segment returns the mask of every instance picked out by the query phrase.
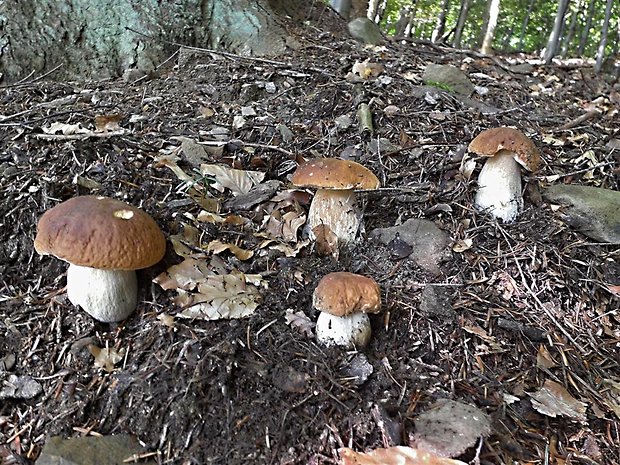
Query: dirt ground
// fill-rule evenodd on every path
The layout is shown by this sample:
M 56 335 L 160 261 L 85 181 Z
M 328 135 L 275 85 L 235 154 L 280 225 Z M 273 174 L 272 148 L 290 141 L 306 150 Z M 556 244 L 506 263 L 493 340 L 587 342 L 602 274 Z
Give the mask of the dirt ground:
M 391 43 L 381 49 L 323 37 L 305 45 L 292 56 L 269 62 L 208 53 L 182 52 L 154 75 L 141 80 L 79 83 L 26 82 L 0 89 L 0 321 L 0 382 L 11 374 L 33 378 L 43 389 L 33 398 L 0 399 L 0 460 L 3 464 L 32 463 L 48 437 L 127 433 L 137 436 L 162 464 L 335 464 L 342 445 L 361 451 L 396 444 L 408 444 L 415 417 L 441 398 L 474 404 L 492 419 L 492 434 L 483 440 L 478 457 L 481 464 L 620 464 L 620 325 L 618 292 L 620 265 L 617 246 L 597 244 L 564 225 L 539 193 L 549 183 L 576 183 L 618 189 L 619 150 L 608 144 L 618 136 L 618 96 L 610 83 L 584 66 L 532 66 L 523 72 L 511 71 L 513 57 L 486 58 L 420 43 Z M 181 259 L 170 242 L 164 261 L 139 273 L 140 301 L 137 312 L 121 324 L 99 324 L 65 298 L 66 263 L 37 255 L 32 246 L 39 216 L 62 200 L 85 194 L 107 195 L 139 206 L 153 216 L 169 238 L 192 226 L 205 246 L 216 239 L 255 252 L 245 261 L 225 250 L 214 257 L 201 246 L 192 251 L 219 270 L 261 274 L 268 285 L 253 316 L 213 321 L 160 317 L 179 313 L 174 291 L 165 291 L 151 280 Z M 249 219 L 244 225 L 198 222 L 198 214 L 216 198 L 223 206 L 233 195 L 206 182 L 191 194 L 160 156 L 174 153 L 183 172 L 196 174 L 178 135 L 202 143 L 207 157 L 201 161 L 265 173 L 265 180 L 280 180 L 279 193 L 291 188 L 289 178 L 300 160 L 315 157 L 349 157 L 371 168 L 382 181 L 382 191 L 362 194 L 366 231 L 399 224 L 410 218 L 428 218 L 451 236 L 454 250 L 436 275 L 423 270 L 390 246 L 363 238 L 353 250 L 342 252 L 338 260 L 317 255 L 311 244 L 288 256 L 257 238 L 264 225 L 269 198 L 240 211 L 219 210 Z M 470 179 L 460 171 L 468 142 L 483 129 L 511 125 L 532 136 L 545 157 L 541 171 L 526 177 L 525 211 L 514 225 L 499 224 L 471 208 L 480 159 Z M 370 275 L 381 285 L 385 312 L 371 317 L 374 337 L 363 353 L 373 370 L 365 382 L 350 376 L 354 352 L 318 346 L 304 325 L 291 324 L 286 312 L 300 312 L 315 321 L 311 294 L 320 277 L 338 269 Z M 464 70 L 475 84 L 489 91 L 468 101 L 437 88 L 422 87 L 421 74 L 428 63 L 452 64 Z M 531 396 L 547 381 L 555 381 L 588 407 L 583 418 L 543 413 L 533 405 Z M 95 115 L 121 115 L 122 134 L 60 137 L 43 132 L 53 123 L 78 124 L 94 131 Z M 422 292 L 431 283 L 446 288 L 453 311 L 440 316 L 421 310 Z M 95 365 L 89 344 L 121 350 L 123 357 L 110 372 Z M 345 79 L 356 61 L 379 62 L 384 68 L 379 76 L 356 82 Z M 369 103 L 375 132 L 360 131 L 355 117 L 359 102 Z M 587 121 L 562 130 L 562 126 L 595 106 L 598 111 Z M 307 211 L 307 196 L 297 193 L 289 210 Z M 475 460 L 475 446 L 458 458 Z M 242 107 L 252 107 L 256 114 L 246 114 L 241 122 Z

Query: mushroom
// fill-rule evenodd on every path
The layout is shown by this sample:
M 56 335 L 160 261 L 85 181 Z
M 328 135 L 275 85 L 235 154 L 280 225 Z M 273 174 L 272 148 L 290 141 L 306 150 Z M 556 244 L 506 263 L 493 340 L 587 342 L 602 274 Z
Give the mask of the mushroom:
M 378 313 L 381 309 L 381 298 L 379 285 L 372 279 L 362 275 L 346 272 L 334 272 L 322 277 L 313 294 L 313 307 L 321 311 L 316 324 L 316 336 L 318 341 L 327 347 L 335 345 L 344 346 L 348 348 L 363 348 L 368 344 L 371 334 L 370 320 L 367 313 Z
M 67 292 L 69 300 L 76 306 L 80 306 L 95 319 L 104 322 L 114 322 L 124 320 L 135 310 L 137 303 L 137 280 L 135 270 L 151 266 L 160 261 L 165 252 L 165 237 L 155 221 L 142 210 L 115 199 L 93 196 L 79 196 L 61 203 L 43 214 L 38 223 L 34 247 L 41 256 L 49 254 L 66 261 L 70 264 L 67 274 Z
M 327 226 L 337 238 L 339 243 L 349 243 L 355 240 L 362 222 L 362 214 L 358 206 L 356 199 L 355 189 L 369 190 L 378 188 L 380 183 L 377 177 L 368 169 L 356 162 L 330 158 L 308 160 L 300 165 L 292 176 L 292 184 L 298 187 L 310 187 L 318 189 L 313 199 L 309 210 L 307 226 L 310 238 L 314 239 L 316 235 L 313 230 L 319 226 Z
M 478 177 L 478 190 L 475 197 L 475 205 L 480 210 L 489 212 L 494 218 L 501 219 L 507 223 L 515 220 L 523 205 L 520 164 L 529 171 L 536 171 L 541 161 L 540 152 L 533 142 L 521 132 L 515 129 L 506 127 L 487 129 L 473 139 L 468 147 L 469 151 L 489 158 L 485 163 Z

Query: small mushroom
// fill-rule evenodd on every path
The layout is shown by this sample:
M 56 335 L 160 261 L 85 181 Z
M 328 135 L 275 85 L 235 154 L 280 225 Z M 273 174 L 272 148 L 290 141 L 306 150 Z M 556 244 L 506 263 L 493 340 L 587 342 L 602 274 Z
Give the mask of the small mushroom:
M 371 278 L 362 275 L 346 272 L 335 272 L 326 275 L 320 281 L 313 294 L 313 306 L 321 312 L 318 318 L 316 328 L 316 335 L 318 342 L 328 347 L 335 345 L 344 346 L 348 348 L 364 348 L 369 342 L 371 335 L 371 326 L 367 313 L 378 313 L 381 309 L 381 297 L 379 285 Z
M 307 225 L 309 235 L 312 240 L 315 236 L 314 229 L 319 226 L 327 226 L 336 237 L 341 244 L 352 242 L 356 239 L 362 220 L 362 214 L 357 203 L 355 189 L 369 190 L 378 188 L 380 183 L 377 177 L 368 169 L 356 162 L 330 158 L 308 160 L 300 165 L 292 176 L 292 184 L 298 187 L 307 187 L 318 188 L 310 206 Z
M 518 215 L 523 205 L 520 164 L 529 171 L 534 171 L 538 169 L 541 159 L 540 152 L 533 142 L 521 132 L 515 129 L 506 127 L 500 127 L 484 131 L 471 141 L 468 147 L 469 151 L 488 158 L 481 171 L 478 178 L 478 188 L 475 198 L 475 205 L 479 210 L 489 212 L 494 218 L 501 219 L 506 223 L 513 222 Z
M 93 196 L 80 196 L 68 200 L 47 211 L 39 220 L 34 245 L 37 252 L 43 255 L 51 254 L 70 263 L 67 275 L 67 292 L 69 300 L 75 305 L 80 306 L 95 319 L 105 322 L 112 322 L 124 320 L 135 310 L 137 303 L 137 280 L 135 270 L 151 266 L 160 261 L 165 252 L 165 237 L 153 219 L 142 210 L 115 199 Z

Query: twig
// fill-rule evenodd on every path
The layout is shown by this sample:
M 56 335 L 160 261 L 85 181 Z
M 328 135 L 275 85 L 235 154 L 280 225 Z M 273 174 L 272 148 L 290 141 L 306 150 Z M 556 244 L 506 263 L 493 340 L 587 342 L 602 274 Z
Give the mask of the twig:
M 187 45 L 173 41 L 171 41 L 160 38 L 141 32 L 131 28 L 125 28 L 128 30 L 149 39 L 162 42 L 171 45 L 190 50 L 218 55 L 228 58 L 268 64 L 281 67 L 294 68 L 292 64 L 260 57 L 245 56 L 227 52 Z M 334 77 L 334 75 L 325 71 L 326 70 L 314 67 L 308 67 L 303 69 L 316 72 L 330 77 Z
M 17 87 L 23 86 L 30 85 L 39 81 L 43 79 L 56 71 L 64 65 L 60 64 L 49 71 L 33 79 L 28 81 L 28 78 L 34 74 L 34 71 L 27 76 L 21 80 L 15 83 L 0 87 L 0 89 L 12 88 Z
M 580 116 L 568 122 L 563 125 L 557 130 L 560 131 L 567 130 L 575 127 L 585 122 L 598 117 L 602 114 L 600 110 L 596 109 L 593 109 L 588 111 Z
M 555 316 L 550 311 L 540 300 L 536 294 L 533 291 L 527 282 L 521 266 L 519 262 L 516 258 L 516 254 L 508 239 L 507 235 L 502 227 L 498 227 L 512 253 L 513 257 L 515 258 L 515 262 L 522 280 L 522 283 L 530 295 L 538 305 L 541 310 L 543 310 L 555 325 L 566 337 L 582 354 L 586 354 L 585 349 L 579 344 L 575 340 L 565 328 L 560 323 Z

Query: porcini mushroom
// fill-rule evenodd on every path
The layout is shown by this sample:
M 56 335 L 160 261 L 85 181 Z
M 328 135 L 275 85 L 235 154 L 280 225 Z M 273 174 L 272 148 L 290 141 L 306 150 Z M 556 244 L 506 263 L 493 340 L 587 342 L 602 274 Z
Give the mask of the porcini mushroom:
M 294 173 L 291 180 L 296 187 L 310 187 L 318 189 L 311 203 L 308 215 L 307 227 L 310 238 L 314 238 L 314 228 L 326 225 L 337 238 L 339 243 L 347 243 L 352 242 L 356 239 L 362 220 L 362 214 L 357 203 L 355 189 L 369 190 L 378 188 L 380 183 L 377 177 L 368 169 L 357 162 L 331 158 L 311 159 L 301 164 Z
M 367 313 L 378 313 L 381 309 L 381 298 L 379 285 L 371 278 L 362 275 L 346 272 L 334 272 L 328 274 L 321 279 L 313 294 L 313 307 L 321 311 L 316 324 L 316 335 L 318 342 L 326 346 L 338 345 L 350 348 L 363 348 L 368 344 L 371 334 L 370 320 Z
M 520 165 L 529 171 L 537 170 L 541 160 L 540 152 L 533 142 L 521 132 L 515 129 L 506 127 L 487 129 L 473 139 L 468 147 L 469 151 L 483 156 L 488 157 L 478 177 L 478 188 L 475 198 L 475 205 L 480 210 L 489 212 L 493 217 L 508 223 L 514 221 L 522 208 L 523 204 Z
M 68 200 L 45 212 L 38 222 L 37 233 L 34 243 L 36 251 L 43 255 L 51 254 L 70 263 L 67 275 L 67 292 L 69 300 L 75 305 L 80 306 L 95 319 L 105 322 L 112 322 L 124 320 L 135 310 L 137 303 L 137 280 L 135 270 L 149 267 L 160 261 L 165 252 L 165 237 L 155 221 L 144 211 L 115 199 L 93 196 L 80 196 Z

